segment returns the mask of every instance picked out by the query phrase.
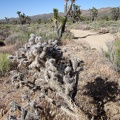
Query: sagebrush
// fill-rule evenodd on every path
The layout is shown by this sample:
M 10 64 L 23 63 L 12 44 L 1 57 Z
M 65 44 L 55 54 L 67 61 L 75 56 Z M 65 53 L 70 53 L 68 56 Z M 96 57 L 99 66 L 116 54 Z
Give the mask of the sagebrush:
M 0 55 L 0 73 L 1 75 L 5 75 L 6 72 L 10 70 L 10 60 L 6 57 L 8 57 L 8 54 L 3 53 L 1 54 Z

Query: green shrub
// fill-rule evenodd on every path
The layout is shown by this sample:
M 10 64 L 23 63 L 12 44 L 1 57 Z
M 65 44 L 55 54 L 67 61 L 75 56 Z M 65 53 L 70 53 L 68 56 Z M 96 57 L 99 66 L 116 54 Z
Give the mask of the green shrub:
M 114 57 L 113 61 L 118 72 L 119 70 L 120 72 L 120 40 L 116 40 L 114 44 L 113 45 L 113 59 Z
M 120 38 L 116 38 L 118 39 L 116 40 L 112 43 L 107 44 L 108 48 L 108 52 L 105 52 L 105 55 L 108 59 L 109 57 L 109 59 L 112 63 L 114 67 L 116 70 L 116 71 L 120 72 Z
M 5 75 L 6 72 L 10 70 L 10 60 L 6 57 L 8 57 L 8 54 L 2 53 L 0 53 L 0 75 Z

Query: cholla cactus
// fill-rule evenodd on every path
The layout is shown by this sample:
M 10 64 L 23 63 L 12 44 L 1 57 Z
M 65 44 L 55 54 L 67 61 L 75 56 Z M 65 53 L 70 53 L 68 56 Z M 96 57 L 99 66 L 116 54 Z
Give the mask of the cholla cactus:
M 10 111 L 13 112 L 17 110 L 18 108 L 18 104 L 16 102 L 12 101 L 10 104 Z
M 65 75 L 64 74 L 63 80 L 65 84 L 65 93 L 67 96 L 68 97 L 72 98 L 70 99 L 74 101 L 74 99 L 73 95 L 75 91 L 75 89 L 77 86 L 78 81 L 79 77 L 78 78 L 79 74 L 79 71 L 82 70 L 80 66 L 80 62 L 81 61 L 77 60 L 77 58 L 73 58 L 70 62 L 68 66 L 66 67 L 64 71 Z
M 42 37 L 36 36 L 34 34 L 30 34 L 30 38 L 28 42 L 24 47 L 19 49 L 17 53 L 14 57 L 17 59 L 18 65 L 19 66 L 19 65 L 23 66 L 24 65 L 20 62 L 26 62 L 24 61 L 25 59 L 27 63 L 26 66 L 27 67 L 19 68 L 19 72 L 15 71 L 11 72 L 11 78 L 12 84 L 17 87 L 15 88 L 20 88 L 22 87 L 21 91 L 22 93 L 22 101 L 27 103 L 21 106 L 17 104 L 19 103 L 13 102 L 11 102 L 10 107 L 11 111 L 16 111 L 16 110 L 20 111 L 20 116 L 15 115 L 15 119 L 26 120 L 31 120 L 29 119 L 38 120 L 43 116 L 43 112 L 44 114 L 44 118 L 49 119 L 51 119 L 51 110 L 46 112 L 44 106 L 40 105 L 39 101 L 44 98 L 47 102 L 48 103 L 53 105 L 57 108 L 55 109 L 65 110 L 66 113 L 71 116 L 75 116 L 77 118 L 81 117 L 76 112 L 78 108 L 75 105 L 74 97 L 76 92 L 77 84 L 79 77 L 80 65 L 80 61 L 75 58 L 71 60 L 66 60 L 65 58 L 63 59 L 63 53 L 62 51 L 57 44 L 59 42 L 56 40 L 51 40 L 51 39 L 46 42 L 43 41 Z M 51 97 L 51 93 L 50 95 L 49 90 L 55 94 L 54 98 L 55 97 L 58 96 L 63 100 L 65 104 L 61 105 L 61 103 L 55 99 Z M 31 93 L 29 95 L 25 92 L 23 92 L 27 90 Z M 11 113 L 8 120 L 10 120 L 12 116 Z M 50 116 L 46 116 L 46 113 L 47 112 L 47 113 Z M 70 114 L 67 113 L 71 113 L 72 110 L 73 112 L 74 113 Z M 12 56 L 8 58 L 12 58 L 14 56 Z M 64 61 L 65 64 L 63 64 L 63 60 Z M 33 98 L 33 94 L 35 95 Z M 31 78 L 30 80 L 28 79 Z
M 16 87 L 14 88 L 19 88 L 21 85 L 21 81 L 25 80 L 24 79 L 24 74 L 16 71 L 11 71 L 11 77 L 12 75 L 11 80 L 12 84 Z
M 12 115 L 8 115 L 7 118 L 7 120 L 18 120 L 17 117 L 18 116 Z
M 55 65 L 56 62 L 55 59 L 49 59 L 45 64 L 46 68 L 45 75 L 45 80 L 48 82 L 53 81 L 51 80 L 55 80 L 58 81 L 57 74 L 58 76 L 58 72 L 57 69 Z

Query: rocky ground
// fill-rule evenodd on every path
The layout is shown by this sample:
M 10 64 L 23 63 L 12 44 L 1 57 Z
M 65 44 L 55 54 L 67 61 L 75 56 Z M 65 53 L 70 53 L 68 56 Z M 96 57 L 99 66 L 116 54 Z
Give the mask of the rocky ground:
M 93 36 L 93 38 L 89 38 L 91 37 L 90 33 L 89 33 L 83 35 L 83 36 L 87 36 L 89 37 L 76 39 L 69 41 L 61 46 L 60 47 L 65 51 L 64 55 L 71 58 L 72 57 L 76 57 L 83 62 L 83 71 L 80 72 L 77 90 L 77 95 L 76 93 L 75 99 L 77 106 L 82 110 L 83 110 L 87 117 L 91 120 L 120 120 L 120 76 L 114 69 L 110 61 L 106 58 L 99 52 L 100 48 L 99 46 L 101 42 L 103 46 L 105 46 L 105 35 L 103 36 L 97 35 Z M 17 90 L 13 88 L 12 84 L 11 83 L 9 75 L 6 77 L 0 77 L 0 119 L 2 120 L 6 120 L 5 116 L 9 114 L 9 102 L 13 100 L 22 103 L 20 95 L 20 89 Z M 72 118 L 63 113 L 58 115 L 59 111 L 58 109 L 57 112 L 58 117 L 53 120 L 74 120 L 74 118 Z M 97 44 L 93 44 L 93 46 L 88 42 L 91 41 Z M 110 36 L 112 35 L 107 35 L 107 40 L 112 37 Z M 104 41 L 104 43 L 99 41 L 98 43 L 98 38 Z M 74 37 L 80 37 L 80 33 L 75 33 L 79 35 Z M 94 38 L 94 41 L 92 41 L 93 39 Z

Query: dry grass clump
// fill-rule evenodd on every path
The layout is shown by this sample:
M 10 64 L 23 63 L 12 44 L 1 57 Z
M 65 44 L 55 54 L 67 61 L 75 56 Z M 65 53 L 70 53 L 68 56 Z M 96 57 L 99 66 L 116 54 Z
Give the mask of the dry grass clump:
M 109 58 L 109 59 L 113 65 L 115 69 L 115 70 L 119 72 L 120 70 L 120 37 L 117 37 L 115 41 L 111 43 L 107 43 L 108 51 L 105 51 L 104 53 L 107 58 Z
M 2 53 L 1 55 L 0 53 L 0 75 L 6 75 L 4 74 L 10 70 L 10 60 L 7 58 L 8 54 L 6 54 Z
M 68 28 L 73 29 L 77 29 L 86 30 L 90 30 L 91 28 L 87 22 L 85 23 L 86 22 L 81 22 L 79 23 L 75 23 L 69 26 L 71 27 Z

